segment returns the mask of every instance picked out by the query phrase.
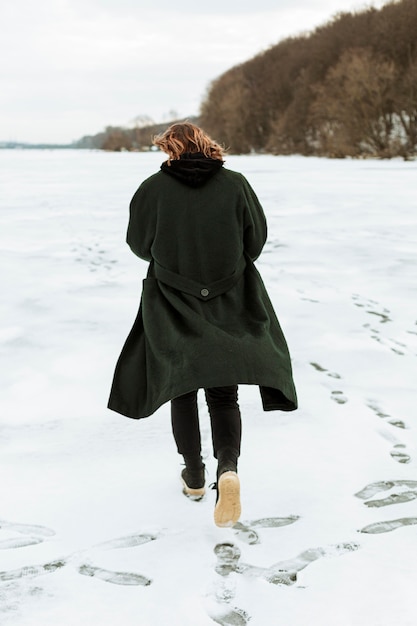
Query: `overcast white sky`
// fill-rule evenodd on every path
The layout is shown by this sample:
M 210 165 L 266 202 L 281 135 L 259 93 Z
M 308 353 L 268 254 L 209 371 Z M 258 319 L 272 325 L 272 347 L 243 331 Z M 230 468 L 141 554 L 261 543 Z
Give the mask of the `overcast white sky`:
M 367 5 L 382 6 L 383 0 L 203 0 L 27 0 L 6 0 L 0 4 L 0 140 L 39 142 L 69 142 L 87 134 L 94 134 L 110 124 L 127 124 L 137 115 L 146 115 L 157 121 L 169 120 L 171 110 L 184 117 L 198 113 L 200 103 L 210 82 L 230 67 L 244 61 L 288 36 L 311 30 L 340 11 L 358 10 Z

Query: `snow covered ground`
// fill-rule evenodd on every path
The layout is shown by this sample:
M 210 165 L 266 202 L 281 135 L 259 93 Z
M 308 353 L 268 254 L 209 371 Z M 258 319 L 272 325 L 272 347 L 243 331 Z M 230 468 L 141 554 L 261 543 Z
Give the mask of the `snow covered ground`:
M 416 278 L 417 209 L 416 204 L 417 163 L 309 159 L 262 156 L 228 157 L 226 166 L 244 172 L 259 195 L 269 220 L 269 240 L 258 264 L 287 337 L 293 359 L 300 409 L 293 413 L 263 413 L 257 388 L 240 387 L 244 432 L 240 471 L 242 487 L 242 519 L 234 529 L 218 529 L 212 521 L 215 493 L 210 490 L 201 502 L 191 502 L 182 495 L 179 477 L 181 465 L 172 440 L 168 405 L 150 418 L 135 422 L 105 409 L 115 362 L 136 314 L 146 264 L 136 259 L 124 243 L 129 199 L 140 182 L 159 167 L 161 155 L 67 151 L 0 151 L 1 206 L 0 219 L 1 298 L 0 305 L 1 405 L 0 464 L 0 624 L 18 626 L 119 626 L 209 626 L 213 624 L 245 626 L 414 626 L 417 622 L 417 482 L 416 419 L 417 341 Z M 207 413 L 201 397 L 201 418 L 209 483 L 215 478 Z

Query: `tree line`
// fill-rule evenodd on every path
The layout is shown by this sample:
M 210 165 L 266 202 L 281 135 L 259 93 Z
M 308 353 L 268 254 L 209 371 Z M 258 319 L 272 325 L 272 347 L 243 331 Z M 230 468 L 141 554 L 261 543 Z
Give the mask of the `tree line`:
M 151 150 L 153 146 L 152 141 L 153 137 L 162 132 L 172 123 L 180 120 L 173 120 L 169 122 L 159 123 L 147 123 L 143 122 L 130 128 L 115 126 L 108 126 L 101 132 L 94 135 L 85 136 L 76 142 L 76 148 L 95 149 L 100 149 L 110 151 L 144 151 Z M 187 118 L 194 123 L 198 123 L 198 117 L 193 117 Z
M 397 156 L 408 158 L 417 153 L 417 0 L 402 0 L 388 3 L 379 9 L 370 8 L 354 13 L 340 12 L 330 21 L 307 35 L 287 38 L 246 62 L 232 68 L 213 81 L 201 106 L 199 122 L 206 131 L 234 153 L 265 152 L 284 154 L 320 155 L 334 157 L 376 156 L 386 158 Z

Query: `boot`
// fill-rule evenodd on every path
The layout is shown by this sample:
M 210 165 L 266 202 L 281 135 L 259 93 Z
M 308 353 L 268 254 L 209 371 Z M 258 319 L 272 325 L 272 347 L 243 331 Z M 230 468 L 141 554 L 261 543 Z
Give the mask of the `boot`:
M 205 466 L 199 454 L 197 457 L 190 457 L 184 456 L 185 467 L 181 473 L 181 477 L 183 485 L 183 493 L 191 499 L 195 500 L 199 500 L 205 495 Z
M 217 479 L 217 483 L 216 487 L 217 493 L 216 503 L 214 513 L 214 520 L 216 525 L 220 527 L 228 527 L 232 526 L 239 520 L 241 512 L 240 493 L 240 482 L 237 473 L 237 463 L 238 455 L 237 451 L 231 448 L 226 448 L 219 451 L 217 456 L 218 460 Z
M 219 480 L 220 476 L 227 471 L 231 471 L 237 473 L 238 453 L 235 449 L 230 447 L 226 447 L 218 451 L 217 456 L 218 463 L 217 472 L 217 480 Z

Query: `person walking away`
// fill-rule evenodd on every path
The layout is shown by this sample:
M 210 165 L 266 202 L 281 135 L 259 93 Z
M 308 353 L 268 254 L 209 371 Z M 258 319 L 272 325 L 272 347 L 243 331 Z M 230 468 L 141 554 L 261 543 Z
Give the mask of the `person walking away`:
M 185 122 L 171 125 L 165 132 L 154 138 L 154 144 L 169 156 L 158 171 L 143 182 L 132 198 L 126 242 L 136 255 L 149 262 L 137 317 L 124 345 L 116 366 L 108 406 L 112 410 L 131 418 L 138 419 L 150 416 L 163 404 L 170 401 L 172 429 L 178 452 L 183 456 L 185 465 L 181 475 L 184 494 L 197 500 L 205 495 L 205 466 L 202 459 L 197 397 L 198 389 L 204 389 L 211 422 L 213 453 L 217 461 L 217 494 L 214 516 L 215 523 L 221 527 L 234 525 L 241 515 L 240 488 L 237 466 L 241 450 L 242 421 L 238 398 L 238 384 L 258 385 L 264 410 L 294 411 L 298 406 L 287 343 L 260 275 L 254 264 L 266 242 L 267 228 L 264 212 L 255 193 L 243 175 L 224 167 L 224 150 L 195 124 Z

